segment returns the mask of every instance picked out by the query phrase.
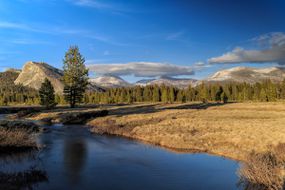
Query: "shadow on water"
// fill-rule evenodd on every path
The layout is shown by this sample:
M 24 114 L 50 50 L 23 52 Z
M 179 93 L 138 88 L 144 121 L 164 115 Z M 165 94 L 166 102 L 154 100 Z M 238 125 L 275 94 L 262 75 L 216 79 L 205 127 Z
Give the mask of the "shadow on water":
M 237 189 L 256 190 L 235 185 L 239 178 L 234 174 L 239 165 L 233 161 L 203 154 L 176 154 L 159 148 L 122 138 L 116 137 L 91 135 L 86 129 L 79 126 L 57 126 L 55 125 L 50 127 L 50 132 L 41 134 L 38 141 L 45 147 L 40 151 L 36 151 L 8 154 L 0 156 L 0 189 L 44 189 L 105 189 L 109 190 L 132 189 L 141 190 L 148 189 L 152 190 L 167 189 L 208 189 L 215 190 L 222 189 L 233 190 Z
M 69 138 L 67 138 L 64 142 L 64 148 L 63 152 L 64 158 L 64 166 L 68 176 L 67 176 L 70 183 L 73 184 L 77 184 L 80 180 L 80 176 L 81 172 L 84 168 L 86 160 L 87 150 L 85 141 L 82 139 L 77 139 L 73 140 Z
M 0 189 L 6 190 L 23 189 L 33 189 L 36 185 L 36 184 L 47 181 L 48 179 L 46 172 L 32 167 L 32 168 L 29 169 L 24 171 L 18 172 L 0 172 Z
M 48 181 L 48 177 L 45 170 L 41 169 L 40 164 L 39 154 L 38 150 L 28 150 L 24 151 L 20 151 L 11 153 L 1 154 L 0 157 L 0 189 L 6 190 L 27 189 L 32 189 L 36 188 L 37 184 Z

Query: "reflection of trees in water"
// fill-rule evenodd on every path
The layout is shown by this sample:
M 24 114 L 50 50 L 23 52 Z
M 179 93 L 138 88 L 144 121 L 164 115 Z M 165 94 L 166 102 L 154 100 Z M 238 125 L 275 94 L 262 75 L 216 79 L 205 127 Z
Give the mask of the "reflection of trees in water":
M 0 170 L 0 189 L 6 190 L 19 189 L 33 189 L 34 186 L 39 183 L 43 182 L 48 181 L 48 177 L 46 172 L 43 170 L 39 169 L 40 160 L 39 157 L 39 151 L 33 150 L 29 150 L 31 151 L 25 151 L 15 152 L 7 154 L 1 154 L 0 157 Z M 13 170 L 13 166 L 18 164 L 25 165 L 29 160 L 32 164 L 33 165 L 27 168 L 29 169 L 25 169 L 22 171 L 17 171 Z M 8 168 L 8 170 L 12 170 L 13 171 L 4 171 L 3 167 Z
M 85 141 L 82 139 L 74 140 L 76 139 L 66 139 L 64 142 L 64 164 L 65 168 L 67 171 L 68 178 L 71 183 L 77 183 L 80 179 L 80 174 L 85 165 L 87 154 L 87 150 Z
M 46 172 L 38 169 L 33 168 L 29 168 L 31 169 L 25 171 L 19 172 L 14 172 L 10 173 L 6 172 L 0 172 L 0 189 L 6 190 L 19 189 L 33 189 L 34 186 L 39 183 L 47 181 L 48 179 Z
M 38 158 L 39 150 L 31 149 L 29 150 L 21 151 L 11 152 L 3 154 L 0 154 L 0 166 L 4 164 L 7 164 L 12 163 L 10 164 L 16 163 L 20 163 L 26 160 L 36 160 Z

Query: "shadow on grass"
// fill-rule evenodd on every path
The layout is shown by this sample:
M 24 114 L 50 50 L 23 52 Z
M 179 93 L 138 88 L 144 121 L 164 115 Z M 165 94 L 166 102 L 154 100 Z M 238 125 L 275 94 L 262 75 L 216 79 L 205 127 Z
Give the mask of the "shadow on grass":
M 162 104 L 141 105 L 134 106 L 130 107 L 121 107 L 114 109 L 111 111 L 110 111 L 109 115 L 118 115 L 120 116 L 134 114 L 141 114 L 154 113 L 159 112 L 163 110 L 188 109 L 207 109 L 211 107 L 214 107 L 223 106 L 227 104 L 230 104 L 232 103 L 226 103 L 226 104 L 222 103 L 195 103 L 191 104 L 187 104 L 177 105 L 173 104 L 173 107 L 170 103 L 169 106 L 163 107 L 159 107 L 157 106 Z
M 214 107 L 223 106 L 227 104 L 232 104 L 232 102 L 228 103 L 224 103 L 216 102 L 214 103 L 199 103 L 191 104 L 176 106 L 165 108 L 168 109 L 207 109 L 211 107 Z

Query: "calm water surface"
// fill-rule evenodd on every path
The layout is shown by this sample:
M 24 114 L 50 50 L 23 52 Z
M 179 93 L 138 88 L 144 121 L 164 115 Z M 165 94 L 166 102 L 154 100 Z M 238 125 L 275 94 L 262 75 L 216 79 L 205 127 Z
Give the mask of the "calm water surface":
M 56 125 L 50 127 L 51 131 L 43 134 L 39 136 L 39 142 L 45 147 L 41 152 L 34 155 L 22 154 L 15 158 L 6 158 L 5 164 L 2 163 L 0 169 L 3 172 L 14 172 L 31 168 L 43 171 L 47 174 L 47 179 L 33 186 L 34 189 L 77 189 L 136 190 L 231 190 L 237 189 L 238 178 L 236 172 L 239 166 L 237 162 L 219 157 L 203 154 L 175 153 L 156 147 L 123 138 L 115 137 L 91 135 L 85 128 L 78 126 L 64 126 Z

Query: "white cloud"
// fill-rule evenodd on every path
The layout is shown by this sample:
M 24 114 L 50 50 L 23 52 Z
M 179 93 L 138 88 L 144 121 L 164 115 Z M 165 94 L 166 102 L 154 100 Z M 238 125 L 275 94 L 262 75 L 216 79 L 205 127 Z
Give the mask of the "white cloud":
M 208 62 L 213 64 L 218 63 L 276 63 L 280 65 L 284 65 L 285 63 L 285 33 L 279 33 L 271 33 L 263 35 L 260 36 L 252 39 L 252 40 L 260 45 L 265 45 L 266 47 L 267 48 L 260 49 L 256 49 L 248 50 L 238 47 L 233 50 L 234 51 L 228 52 L 226 53 L 221 56 L 215 57 L 209 59 Z
M 106 1 L 102 0 L 65 0 L 71 3 L 76 6 L 85 7 L 93 8 L 99 10 L 104 10 L 108 11 L 113 14 L 121 15 L 125 15 L 121 13 L 123 12 L 133 12 L 133 10 L 129 9 L 128 9 L 121 4 L 115 3 L 114 2 L 110 3 L 111 2 L 106 3 Z
M 19 23 L 10 22 L 0 21 L 0 28 L 7 29 L 17 29 L 26 30 L 30 30 L 32 29 L 27 26 L 23 24 Z
M 250 41 L 257 42 L 262 45 L 266 45 L 270 46 L 272 45 L 276 45 L 280 46 L 285 45 L 285 33 L 279 32 L 271 32 L 273 33 L 268 33 L 254 38 Z
M 86 38 L 92 39 L 108 44 L 116 46 L 131 46 L 130 44 L 119 42 L 106 35 L 100 35 L 92 31 L 88 30 L 70 28 L 58 26 L 33 26 L 26 24 L 21 23 L 13 22 L 0 21 L 0 29 L 12 29 L 26 31 L 40 33 L 51 35 L 77 35 Z
M 192 67 L 188 66 L 182 66 L 171 64 L 164 63 L 150 62 L 131 62 L 129 63 L 121 64 L 123 63 L 114 64 L 92 64 L 88 65 L 89 70 L 95 72 L 95 73 L 100 75 L 109 74 L 120 76 L 132 75 L 138 77 L 147 77 L 168 76 L 190 75 L 194 75 L 194 71 Z
M 183 36 L 184 35 L 184 31 L 180 31 L 178 32 L 177 32 L 169 34 L 166 36 L 166 40 L 176 40 Z
M 207 64 L 205 62 L 201 61 L 197 62 L 193 65 L 198 66 L 205 66 Z
M 71 2 L 72 2 L 76 5 L 80 6 L 84 6 L 89 7 L 101 9 L 112 9 L 113 7 L 111 5 L 100 2 L 97 0 L 71 0 Z
M 110 55 L 110 52 L 107 50 L 103 52 L 103 55 L 106 56 Z
M 16 39 L 12 40 L 7 41 L 14 44 L 29 45 L 38 44 L 42 44 L 51 45 L 52 43 L 48 41 L 37 40 L 31 39 Z

